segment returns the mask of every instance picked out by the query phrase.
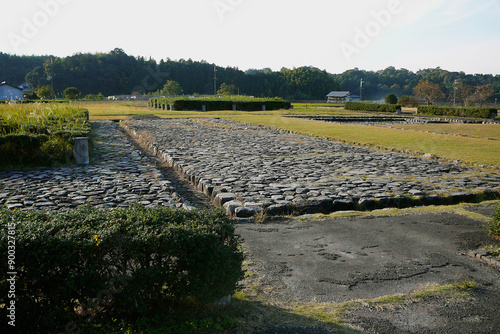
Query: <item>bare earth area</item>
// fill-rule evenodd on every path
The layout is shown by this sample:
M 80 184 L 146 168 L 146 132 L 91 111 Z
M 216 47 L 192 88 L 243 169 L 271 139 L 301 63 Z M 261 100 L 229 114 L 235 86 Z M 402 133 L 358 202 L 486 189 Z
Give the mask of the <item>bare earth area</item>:
M 275 290 L 274 298 L 282 303 L 301 302 L 335 303 L 361 299 L 371 299 L 383 296 L 409 293 L 433 282 L 442 285 L 467 281 L 478 282 L 480 287 L 464 300 L 438 298 L 414 302 L 409 305 L 378 309 L 369 306 L 349 312 L 344 318 L 347 323 L 367 333 L 498 333 L 500 322 L 497 311 L 500 304 L 500 271 L 465 255 L 468 251 L 492 243 L 482 228 L 483 223 L 455 214 L 426 214 L 415 216 L 314 220 L 297 220 L 259 225 L 239 225 L 237 231 L 245 240 L 245 246 L 256 269 Z M 295 328 L 292 332 L 274 328 L 265 333 L 308 333 L 308 330 Z

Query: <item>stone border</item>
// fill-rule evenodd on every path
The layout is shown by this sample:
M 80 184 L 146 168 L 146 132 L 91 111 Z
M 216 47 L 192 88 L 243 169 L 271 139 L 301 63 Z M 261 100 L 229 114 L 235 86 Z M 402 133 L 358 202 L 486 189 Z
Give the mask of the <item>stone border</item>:
M 491 256 L 492 252 L 491 250 L 487 250 L 479 249 L 481 250 L 470 251 L 466 254 L 470 257 L 480 260 L 480 261 L 497 268 L 500 269 L 500 259 L 499 257 Z
M 285 216 L 289 215 L 298 216 L 309 214 L 327 214 L 340 211 L 369 211 L 387 208 L 406 208 L 418 206 L 445 205 L 453 205 L 461 203 L 473 203 L 500 198 L 500 192 L 491 190 L 485 190 L 481 192 L 456 192 L 444 196 L 434 195 L 418 195 L 410 197 L 401 195 L 388 198 L 365 198 L 346 200 L 336 200 L 326 197 L 303 201 L 298 203 L 266 205 L 262 203 L 243 203 L 237 199 L 237 195 L 230 192 L 228 188 L 213 186 L 209 180 L 198 174 L 192 167 L 184 166 L 175 158 L 132 129 L 125 122 L 119 124 L 135 139 L 144 147 L 175 170 L 180 176 L 188 181 L 209 198 L 216 207 L 224 207 L 228 215 L 240 218 L 249 218 L 265 214 L 269 216 Z M 282 132 L 290 132 L 283 130 L 278 130 Z

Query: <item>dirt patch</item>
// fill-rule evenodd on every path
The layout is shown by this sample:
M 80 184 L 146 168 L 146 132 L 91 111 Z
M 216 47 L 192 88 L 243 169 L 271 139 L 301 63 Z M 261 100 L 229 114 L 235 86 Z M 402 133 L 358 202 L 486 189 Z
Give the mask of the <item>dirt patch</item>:
M 497 206 L 496 204 L 490 204 L 488 205 L 484 205 L 467 207 L 465 208 L 466 210 L 471 212 L 476 213 L 483 215 L 487 217 L 492 217 Z
M 442 285 L 466 281 L 477 282 L 483 289 L 466 302 L 457 300 L 432 300 L 390 310 L 361 309 L 348 315 L 348 321 L 371 333 L 442 332 L 464 333 L 476 332 L 478 321 L 486 334 L 488 328 L 498 328 L 499 322 L 496 311 L 499 305 L 500 274 L 499 270 L 467 256 L 467 251 L 486 245 L 490 240 L 483 228 L 484 223 L 457 214 L 425 214 L 416 216 L 378 217 L 302 221 L 298 220 L 260 225 L 238 225 L 237 232 L 243 237 L 252 261 L 267 283 L 275 287 L 272 298 L 281 303 L 335 303 L 361 299 L 370 299 L 389 295 L 409 293 L 427 284 L 436 283 Z
M 416 303 L 388 310 L 381 309 L 367 308 L 351 312 L 346 316 L 346 321 L 361 328 L 368 333 L 497 333 L 500 326 L 500 319 L 498 315 L 498 310 L 500 295 L 498 290 L 485 289 L 474 293 L 467 300 L 439 299 Z

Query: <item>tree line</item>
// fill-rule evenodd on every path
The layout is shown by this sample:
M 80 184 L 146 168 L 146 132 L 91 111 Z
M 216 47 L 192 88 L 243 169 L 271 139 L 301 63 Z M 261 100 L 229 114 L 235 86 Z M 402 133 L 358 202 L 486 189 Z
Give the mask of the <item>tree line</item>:
M 441 94 L 433 95 L 433 100 L 444 101 L 463 100 L 462 104 L 473 103 L 474 96 L 478 96 L 478 86 L 492 92 L 485 102 L 493 102 L 495 98 L 500 98 L 500 75 L 482 74 L 473 75 L 462 72 L 450 72 L 440 68 L 420 70 L 416 72 L 391 67 L 378 71 L 367 71 L 356 68 L 335 75 L 314 67 L 282 68 L 279 72 L 268 69 L 251 69 L 243 71 L 233 67 L 222 67 L 203 61 L 163 59 L 159 61 L 128 55 L 121 49 L 117 48 L 107 53 L 79 53 L 68 57 L 38 56 L 15 56 L 0 52 L 0 80 L 16 84 L 27 82 L 34 91 L 50 85 L 57 97 L 62 97 L 65 89 L 69 87 L 77 87 L 83 96 L 100 93 L 105 96 L 126 94 L 141 95 L 160 92 L 168 81 L 177 83 L 184 94 L 212 94 L 218 91 L 235 93 L 259 97 L 282 97 L 289 100 L 323 100 L 330 91 L 340 90 L 349 91 L 353 94 L 360 94 L 360 83 L 363 78 L 363 100 L 383 100 L 389 93 L 399 96 L 414 96 L 415 88 L 424 81 L 439 87 Z

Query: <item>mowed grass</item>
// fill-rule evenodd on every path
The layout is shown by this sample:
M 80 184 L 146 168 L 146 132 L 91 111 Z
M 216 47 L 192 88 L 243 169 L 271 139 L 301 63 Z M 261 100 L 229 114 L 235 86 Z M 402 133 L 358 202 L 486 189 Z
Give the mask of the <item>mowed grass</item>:
M 108 119 L 126 119 L 134 115 L 139 115 L 162 114 L 162 110 L 153 111 L 145 107 L 147 102 L 143 101 L 123 101 L 111 102 L 105 101 L 103 102 L 80 102 L 79 105 L 83 108 L 89 110 L 89 115 L 91 120 Z M 164 111 L 165 115 L 168 111 Z
M 438 157 L 470 163 L 486 164 L 500 167 L 500 144 L 495 140 L 490 140 L 483 138 L 471 138 L 435 133 L 430 133 L 364 125 L 348 124 L 338 124 L 277 116 L 269 116 L 253 117 L 245 115 L 229 117 L 233 120 L 278 128 L 323 137 L 355 143 L 379 146 L 387 149 L 394 148 L 409 150 L 414 152 L 429 153 Z
M 143 115 L 152 114 L 167 118 L 211 118 L 216 117 L 270 127 L 282 129 L 364 145 L 379 146 L 386 149 L 394 148 L 408 150 L 414 152 L 429 153 L 440 158 L 455 160 L 460 160 L 466 163 L 485 164 L 500 167 L 500 146 L 497 140 L 489 140 L 486 138 L 500 138 L 499 125 L 467 124 L 451 124 L 407 125 L 386 127 L 350 124 L 338 124 L 286 117 L 300 115 L 342 116 L 355 115 L 374 115 L 369 113 L 347 111 L 340 107 L 336 106 L 305 104 L 297 104 L 293 110 L 285 110 L 260 112 L 214 111 L 205 113 L 193 111 L 167 111 L 145 108 L 146 101 L 137 102 L 119 101 L 121 102 L 82 103 L 83 107 L 88 109 L 92 119 L 125 119 L 132 115 Z M 471 135 L 478 138 L 470 138 L 451 134 Z M 416 131 L 403 130 L 407 128 Z
M 500 139 L 500 124 L 425 124 L 419 125 L 415 124 L 409 125 L 404 125 L 401 124 L 397 125 L 390 125 L 390 127 L 394 127 L 400 129 L 404 129 L 418 131 L 425 131 L 442 133 L 449 134 L 455 134 L 474 137 L 489 138 Z

